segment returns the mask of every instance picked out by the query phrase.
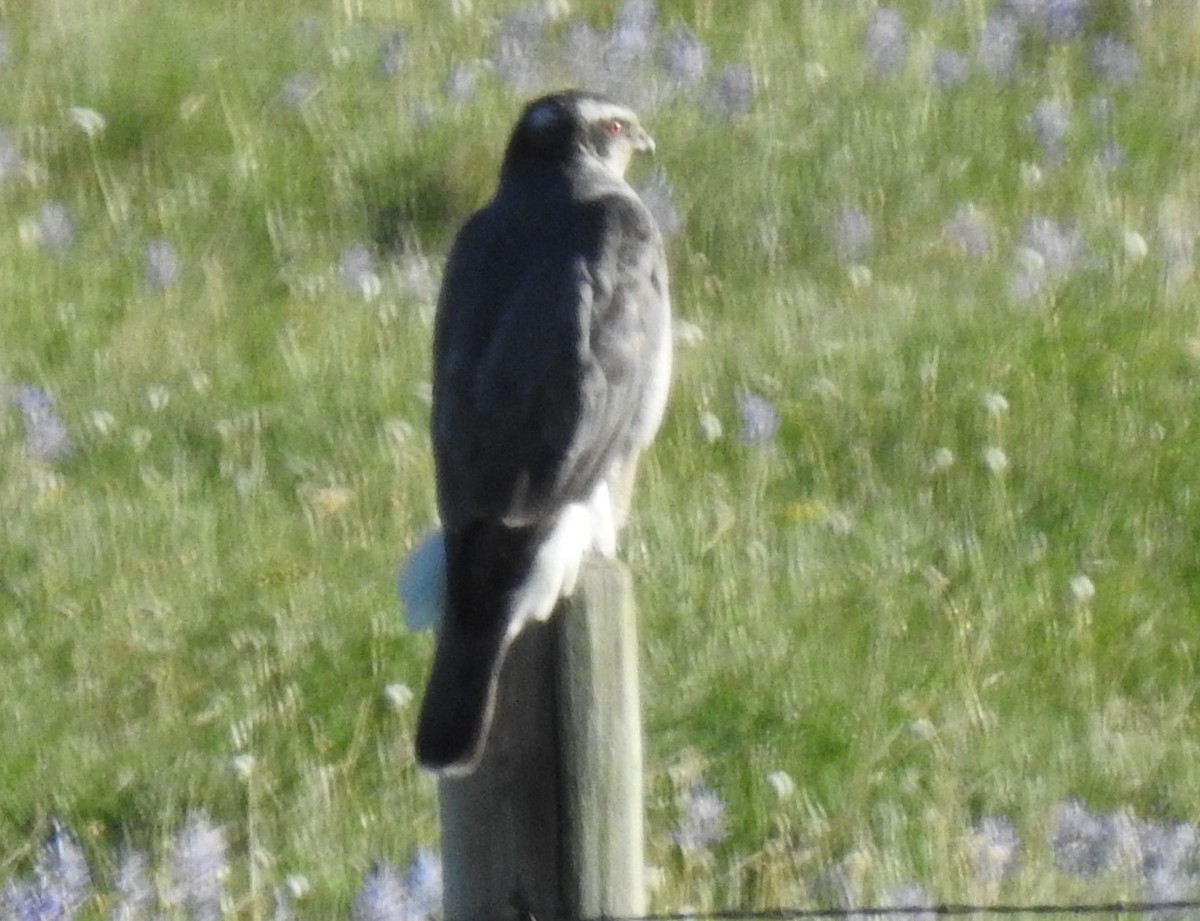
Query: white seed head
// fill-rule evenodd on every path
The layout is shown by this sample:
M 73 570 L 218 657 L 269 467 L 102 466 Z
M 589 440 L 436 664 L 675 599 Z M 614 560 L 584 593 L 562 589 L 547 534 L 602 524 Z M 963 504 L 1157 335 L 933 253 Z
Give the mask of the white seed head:
M 1069 584 L 1070 591 L 1073 598 L 1080 603 L 1086 603 L 1094 598 L 1096 591 L 1094 584 L 1088 576 L 1082 573 L 1078 573 L 1071 577 Z
M 1142 261 L 1148 254 L 1148 245 L 1146 239 L 1138 232 L 1133 230 L 1129 230 L 1124 233 L 1124 250 L 1127 257 L 1130 261 L 1136 263 Z
M 94 109 L 83 106 L 70 106 L 67 111 L 68 120 L 76 127 L 89 137 L 96 137 L 106 129 L 106 121 L 103 115 Z
M 870 268 L 865 265 L 859 264 L 854 264 L 848 267 L 847 272 L 848 278 L 852 287 L 856 290 L 860 290 L 869 286 L 873 280 L 873 276 Z
M 402 710 L 410 704 L 414 698 L 413 692 L 408 685 L 398 682 L 392 682 L 385 686 L 383 692 L 386 701 L 394 710 Z
M 115 416 L 109 411 L 102 409 L 93 409 L 88 412 L 87 417 L 88 425 L 98 434 L 102 436 L 106 436 L 112 433 L 117 424 Z
M 795 783 L 788 773 L 779 769 L 768 772 L 765 776 L 766 782 L 772 789 L 780 800 L 785 800 L 791 797 L 795 791 Z
M 150 386 L 147 391 L 147 399 L 151 409 L 155 412 L 160 412 L 168 405 L 170 398 L 170 390 L 164 385 L 159 384 Z
M 230 767 L 238 778 L 244 781 L 249 779 L 254 772 L 255 764 L 255 759 L 253 755 L 248 753 L 241 753 L 234 756 L 230 759 Z
M 1005 472 L 1009 465 L 1009 460 L 1005 452 L 1000 448 L 996 446 L 989 446 L 984 449 L 982 457 L 984 465 L 993 473 L 998 474 Z
M 934 451 L 929 460 L 928 468 L 930 473 L 935 474 L 943 472 L 951 468 L 954 464 L 956 459 L 953 451 L 947 447 L 940 447 Z
M 705 337 L 704 331 L 695 323 L 679 318 L 673 318 L 672 323 L 672 336 L 675 343 L 682 346 L 690 346 L 698 344 L 704 341 Z
M 309 891 L 311 887 L 309 882 L 306 877 L 300 874 L 289 874 L 284 881 L 284 887 L 290 896 L 294 899 L 302 899 Z
M 701 434 L 707 443 L 713 443 L 721 438 L 723 433 L 723 428 L 719 418 L 713 412 L 705 410 L 701 412 L 699 416 L 698 423 Z
M 989 392 L 983 396 L 983 405 L 989 416 L 996 417 L 1004 415 L 1009 410 L 1009 404 L 1006 398 L 1001 394 L 997 392 Z

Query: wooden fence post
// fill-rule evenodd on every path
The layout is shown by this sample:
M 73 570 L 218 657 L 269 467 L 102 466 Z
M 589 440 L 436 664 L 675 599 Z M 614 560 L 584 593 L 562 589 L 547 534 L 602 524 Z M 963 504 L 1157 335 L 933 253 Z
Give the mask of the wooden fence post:
M 563 602 L 547 624 L 529 626 L 512 645 L 501 675 L 494 723 L 480 767 L 468 777 L 442 779 L 439 784 L 445 921 L 509 921 L 531 916 L 539 921 L 644 915 L 641 730 L 635 621 L 629 571 L 618 561 L 595 558 L 587 560 L 574 596 Z

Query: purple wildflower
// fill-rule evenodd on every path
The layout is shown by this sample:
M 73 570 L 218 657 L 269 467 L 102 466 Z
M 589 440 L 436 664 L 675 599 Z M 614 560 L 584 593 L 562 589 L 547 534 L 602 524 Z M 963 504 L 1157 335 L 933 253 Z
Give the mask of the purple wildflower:
M 778 415 L 772 403 L 764 397 L 753 393 L 748 393 L 737 396 L 737 408 L 741 423 L 738 437 L 741 442 L 750 445 L 763 445 L 769 442 L 774 436 L 778 426 Z
M 880 77 L 889 77 L 898 72 L 903 65 L 906 53 L 907 39 L 905 22 L 903 16 L 897 9 L 890 7 L 879 7 L 873 12 L 864 29 L 862 43 L 863 52 L 868 65 Z
M 1026 222 L 1016 254 L 1016 266 L 1010 282 L 1010 292 L 1018 299 L 1027 299 L 1041 292 L 1047 280 L 1067 278 L 1081 263 L 1086 255 L 1080 232 L 1072 225 L 1061 224 L 1045 216 L 1035 216 Z
M 889 889 L 884 899 L 885 907 L 901 909 L 906 909 L 905 917 L 914 921 L 934 921 L 937 917 L 931 909 L 932 901 L 921 885 L 915 882 L 904 882 L 896 885 Z
M 1086 22 L 1089 0 L 1042 0 L 1041 4 L 1044 9 L 1044 28 L 1046 37 L 1049 41 L 1062 44 L 1072 40 L 1080 35 Z
M 1093 43 L 1090 53 L 1090 62 L 1092 67 L 1101 78 L 1114 85 L 1123 86 L 1133 83 L 1137 78 L 1140 68 L 1140 58 L 1133 48 L 1114 35 L 1103 35 Z
M 302 107 L 315 97 L 320 87 L 320 82 L 314 75 L 304 72 L 299 72 L 291 75 L 285 80 L 279 92 L 278 97 L 281 104 L 287 108 L 297 109 Z
M 945 89 L 960 85 L 967 79 L 968 71 L 968 62 L 965 55 L 953 49 L 938 48 L 934 52 L 930 66 L 930 79 L 935 86 Z
M 406 55 L 405 47 L 406 43 L 403 34 L 398 31 L 393 31 L 385 40 L 380 47 L 377 66 L 380 74 L 385 77 L 394 77 L 399 73 L 404 63 Z
M 515 11 L 502 20 L 492 53 L 492 61 L 496 74 L 516 91 L 523 93 L 532 91 L 541 81 L 541 60 L 545 28 L 548 22 L 548 13 L 542 4 L 531 4 Z
M 309 14 L 299 17 L 295 24 L 295 33 L 298 38 L 308 42 L 315 42 L 321 40 L 323 29 L 322 18 L 315 14 Z
M 8 880 L 0 893 L 0 917 L 14 921 L 63 921 L 71 917 L 59 901 L 41 888 L 22 881 Z
M 1009 820 L 1003 817 L 989 816 L 981 819 L 975 824 L 971 857 L 976 881 L 983 883 L 997 882 L 1007 877 L 1015 870 L 1020 846 L 1020 838 L 1015 828 Z
M 1103 129 L 1106 133 L 1111 129 L 1114 115 L 1114 104 L 1110 97 L 1103 95 L 1094 95 L 1088 99 L 1088 111 L 1093 121 Z
M 143 283 L 150 290 L 159 291 L 169 288 L 177 282 L 181 269 L 181 262 L 170 243 L 163 238 L 156 238 L 147 242 L 144 252 Z
M 727 835 L 724 814 L 725 804 L 713 790 L 701 780 L 695 780 L 684 790 L 681 821 L 671 836 L 672 841 L 687 855 L 707 850 L 713 845 L 723 841 Z
M 972 205 L 968 204 L 959 207 L 944 225 L 944 232 L 947 237 L 960 247 L 965 254 L 977 257 L 986 255 L 991 248 L 991 230 L 983 214 Z
M 608 67 L 619 76 L 626 76 L 628 72 L 641 66 L 649 56 L 656 39 L 658 11 L 654 0 L 624 0 L 615 16 L 608 49 Z
M 1171 867 L 1157 870 L 1145 875 L 1143 882 L 1143 893 L 1146 900 L 1152 902 L 1189 901 L 1193 899 L 1197 890 L 1197 879 L 1195 875 L 1179 867 Z M 1146 913 L 1151 918 L 1172 918 L 1172 913 L 1159 911 Z M 1177 918 L 1189 917 L 1181 913 L 1173 916 Z
M 994 80 L 1003 81 L 1011 80 L 1015 76 L 1017 68 L 1017 60 L 1020 48 L 1020 34 L 1017 22 L 1013 17 L 1001 14 L 988 17 L 979 33 L 976 52 L 983 71 Z
M 1017 300 L 1027 300 L 1036 296 L 1044 289 L 1046 278 L 1044 264 L 1036 254 L 1028 250 L 1019 250 L 1015 266 L 1009 281 L 1008 289 L 1012 297 Z
M 571 21 L 566 28 L 563 53 L 568 67 L 579 83 L 586 86 L 600 86 L 606 82 L 606 71 L 605 58 L 607 39 L 595 28 L 584 21 Z
M 351 906 L 351 921 L 410 921 L 407 896 L 404 884 L 391 866 L 383 861 L 375 861 L 371 865 Z
M 352 288 L 357 289 L 357 280 L 363 273 L 373 271 L 374 267 L 373 258 L 368 248 L 362 244 L 356 243 L 344 248 L 340 255 L 337 266 L 342 279 Z
M 1015 14 L 1021 24 L 1051 42 L 1061 44 L 1071 41 L 1080 34 L 1086 22 L 1089 0 L 1007 0 L 1006 6 Z
M 1138 822 L 1136 828 L 1142 881 L 1146 898 L 1153 901 L 1186 900 L 1194 897 L 1199 883 L 1200 837 L 1195 826 L 1184 823 L 1166 825 L 1148 822 Z
M 112 887 L 115 897 L 109 916 L 110 921 L 138 921 L 147 917 L 154 898 L 154 889 L 150 879 L 149 862 L 145 853 L 135 848 L 127 847 L 122 849 L 117 868 L 112 879 Z
M 0 183 L 18 174 L 22 166 L 22 161 L 18 150 L 9 137 L 6 130 L 0 127 Z
M 1060 160 L 1065 152 L 1065 142 L 1070 129 L 1070 116 L 1066 106 L 1061 100 L 1050 98 L 1038 102 L 1026 121 L 1046 157 L 1054 162 Z
M 617 12 L 603 48 L 600 85 L 615 95 L 644 110 L 652 108 L 661 92 L 657 79 L 645 72 L 646 65 L 651 60 L 657 37 L 657 8 L 653 0 L 624 0 Z
M 1082 263 L 1085 253 L 1084 244 L 1079 230 L 1072 225 L 1063 224 L 1041 215 L 1029 218 L 1024 227 L 1021 239 L 1022 245 L 1036 253 L 1043 259 L 1047 272 L 1053 277 L 1061 278 L 1067 276 Z
M 1127 157 L 1125 150 L 1119 142 L 1114 139 L 1109 139 L 1101 144 L 1096 153 L 1096 160 L 1103 169 L 1110 171 L 1116 170 L 1125 164 Z
M 221 904 L 224 897 L 224 881 L 228 874 L 225 839 L 221 828 L 212 824 L 204 812 L 196 812 L 189 815 L 182 830 L 178 834 L 172 845 L 170 859 L 174 899 L 181 904 L 192 921 L 216 921 L 222 914 Z
M 425 919 L 437 914 L 442 907 L 443 887 L 442 863 L 439 855 L 425 848 L 418 847 L 414 853 L 403 878 L 403 884 L 407 894 L 409 919 Z
M 748 65 L 735 63 L 722 67 L 713 78 L 709 90 L 710 105 L 718 111 L 730 116 L 742 114 L 749 110 L 754 96 L 754 80 L 752 71 Z
M 674 28 L 663 41 L 660 55 L 663 67 L 671 81 L 679 86 L 690 86 L 695 84 L 702 78 L 707 67 L 707 50 L 701 40 L 686 26 L 680 25 Z
M 1055 806 L 1049 840 L 1053 862 L 1058 869 L 1073 876 L 1088 878 L 1110 868 L 1112 863 L 1111 828 L 1109 823 L 1091 813 L 1076 799 L 1069 799 Z
M 39 211 L 37 225 L 37 238 L 43 247 L 52 251 L 61 252 L 67 249 L 75 239 L 75 225 L 65 205 L 54 200 L 43 204 Z
M 447 77 L 444 86 L 444 90 L 448 98 L 456 105 L 466 104 L 474 94 L 477 80 L 477 72 L 470 64 L 459 63 L 452 67 Z
M 72 917 L 87 900 L 91 893 L 92 885 L 91 873 L 82 850 L 76 840 L 60 821 L 54 820 L 43 845 L 34 869 L 41 889 L 62 907 L 64 918 Z
M 836 258 L 843 265 L 861 262 L 871 251 L 874 239 L 874 231 L 870 220 L 864 212 L 854 206 L 847 205 L 840 209 L 832 221 L 829 230 Z
M 56 411 L 53 398 L 39 387 L 30 385 L 17 388 L 15 401 L 22 418 L 25 449 L 35 459 L 48 462 L 63 459 L 70 451 L 70 441 L 66 425 Z
M 365 300 L 371 300 L 380 293 L 381 281 L 375 270 L 374 258 L 365 245 L 353 244 L 342 251 L 338 261 L 338 272 L 347 288 Z

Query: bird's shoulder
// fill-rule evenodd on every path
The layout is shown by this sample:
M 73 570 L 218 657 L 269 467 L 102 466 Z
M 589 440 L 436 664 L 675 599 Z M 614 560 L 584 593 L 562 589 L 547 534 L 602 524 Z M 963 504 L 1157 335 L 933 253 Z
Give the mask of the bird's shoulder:
M 538 174 L 518 177 L 501 185 L 487 205 L 475 214 L 477 221 L 473 231 L 485 233 L 497 233 L 512 225 L 541 231 L 545 234 L 558 236 L 565 231 L 579 235 L 590 226 L 601 225 L 608 233 L 623 232 L 639 238 L 650 238 L 658 235 L 658 228 L 650 212 L 636 192 L 624 179 L 616 177 L 606 171 L 586 166 L 568 165 Z
M 648 283 L 657 288 L 665 284 L 665 258 L 661 235 L 652 215 L 635 191 L 625 182 L 561 174 L 531 186 L 523 182 L 500 187 L 490 200 L 463 223 L 452 245 L 443 279 L 439 314 L 444 325 L 459 317 L 472 328 L 513 311 L 523 312 L 530 301 L 544 302 L 553 293 L 557 297 L 585 280 L 602 299 L 619 289 Z
M 628 186 L 607 189 L 582 201 L 582 207 L 589 212 L 592 219 L 599 222 L 606 234 L 619 240 L 638 245 L 661 242 L 659 229 L 649 210 L 634 190 Z

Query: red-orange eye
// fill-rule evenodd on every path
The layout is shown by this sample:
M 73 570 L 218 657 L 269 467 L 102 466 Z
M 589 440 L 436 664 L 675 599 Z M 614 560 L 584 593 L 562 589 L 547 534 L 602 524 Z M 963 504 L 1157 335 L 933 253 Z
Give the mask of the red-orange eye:
M 605 123 L 604 127 L 608 134 L 615 136 L 621 134 L 624 130 L 625 126 L 621 121 L 613 119 Z

